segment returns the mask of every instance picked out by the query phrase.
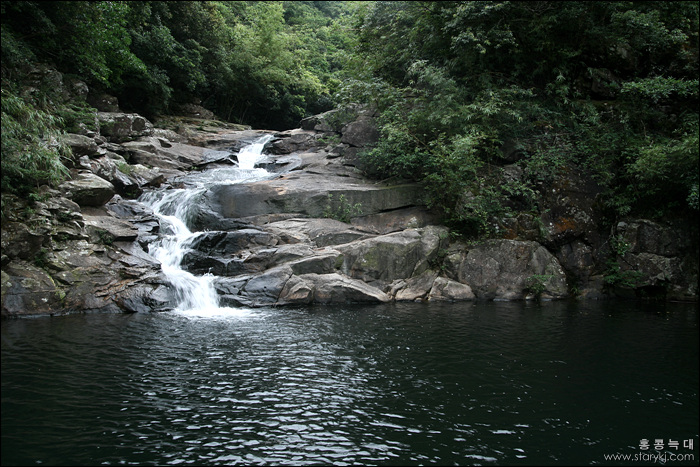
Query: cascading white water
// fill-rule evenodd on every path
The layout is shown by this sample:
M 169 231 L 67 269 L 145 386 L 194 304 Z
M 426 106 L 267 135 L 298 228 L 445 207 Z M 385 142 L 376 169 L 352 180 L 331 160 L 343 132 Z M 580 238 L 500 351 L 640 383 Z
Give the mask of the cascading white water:
M 181 268 L 181 262 L 192 242 L 200 234 L 191 232 L 186 224 L 188 208 L 192 203 L 205 189 L 200 187 L 196 189 L 178 189 L 165 192 L 160 197 L 154 192 L 146 194 L 141 198 L 141 202 L 150 206 L 159 219 L 161 228 L 161 238 L 149 246 L 149 253 L 161 263 L 161 269 L 173 287 L 178 305 L 176 310 L 203 309 L 218 308 L 218 298 L 212 282 L 213 276 L 208 274 L 199 277 Z
M 183 269 L 181 263 L 183 258 L 201 232 L 192 232 L 187 224 L 190 213 L 190 207 L 196 204 L 199 197 L 211 186 L 217 183 L 239 183 L 264 178 L 269 174 L 265 169 L 255 168 L 255 164 L 260 160 L 265 144 L 272 139 L 272 135 L 266 135 L 240 150 L 238 154 L 239 168 L 215 169 L 198 174 L 187 181 L 194 182 L 193 188 L 173 189 L 145 193 L 139 198 L 140 202 L 150 207 L 159 218 L 161 230 L 161 237 L 149 246 L 149 253 L 160 262 L 163 273 L 174 288 L 177 304 L 176 311 L 200 311 L 211 312 L 219 309 L 219 302 L 213 281 L 215 276 L 208 274 L 197 276 Z
M 241 149 L 237 156 L 240 170 L 253 170 L 257 162 L 261 160 L 262 152 L 265 145 L 273 137 L 270 135 L 266 135 L 259 140 Z

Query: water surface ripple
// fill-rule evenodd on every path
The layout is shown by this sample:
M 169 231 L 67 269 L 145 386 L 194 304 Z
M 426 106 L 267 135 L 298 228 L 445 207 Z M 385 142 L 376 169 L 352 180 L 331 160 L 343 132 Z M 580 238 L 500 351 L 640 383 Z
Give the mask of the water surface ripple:
M 194 464 L 199 465 L 570 465 L 611 464 L 602 457 L 615 452 L 638 453 L 640 438 L 694 439 L 697 460 L 698 412 L 698 318 L 695 306 L 665 304 L 551 303 L 404 304 L 291 309 L 219 310 L 215 313 L 176 313 L 121 315 L 83 315 L 2 322 L 2 465 Z

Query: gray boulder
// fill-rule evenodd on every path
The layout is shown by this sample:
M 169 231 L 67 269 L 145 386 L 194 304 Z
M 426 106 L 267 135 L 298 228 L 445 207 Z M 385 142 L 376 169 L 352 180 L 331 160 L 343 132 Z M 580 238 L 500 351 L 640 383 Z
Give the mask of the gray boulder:
M 345 126 L 341 131 L 342 135 L 341 139 L 341 143 L 345 143 L 351 146 L 364 148 L 373 146 L 378 142 L 380 134 L 372 117 L 362 115 L 355 121 Z
M 611 236 L 618 271 L 608 271 L 608 279 L 616 288 L 616 293 L 626 296 L 625 289 L 633 289 L 634 296 L 672 299 L 679 300 L 692 300 L 698 295 L 698 253 L 696 245 L 686 234 L 686 230 L 671 223 L 664 225 L 646 219 L 633 219 L 618 223 Z M 615 276 L 619 281 L 614 281 Z
M 112 142 L 119 143 L 130 141 L 143 136 L 151 136 L 153 129 L 152 123 L 140 115 L 120 112 L 98 112 L 97 115 L 100 127 L 100 134 Z
M 115 188 L 113 184 L 90 172 L 83 171 L 74 175 L 73 179 L 62 183 L 59 188 L 65 196 L 81 206 L 101 206 L 108 202 L 115 194 Z
M 71 148 L 73 156 L 78 157 L 85 155 L 90 156 L 102 155 L 106 151 L 99 148 L 95 139 L 87 136 L 70 133 L 64 134 L 64 142 Z
M 321 304 L 358 302 L 365 303 L 382 303 L 390 301 L 390 297 L 380 290 L 373 287 L 360 280 L 355 280 L 337 273 L 328 274 L 306 274 L 291 276 L 280 293 L 277 305 L 306 304 L 317 303 Z
M 343 245 L 333 247 L 344 256 L 340 270 L 348 276 L 371 284 L 376 282 L 381 288 L 397 279 L 406 279 L 421 274 L 429 268 L 430 262 L 437 258 L 439 249 L 445 245 L 447 229 L 443 227 L 430 226 L 419 229 L 408 229 L 403 231 L 357 241 Z
M 296 129 L 274 134 L 276 138 L 270 145 L 270 151 L 274 154 L 289 154 L 295 152 L 302 152 L 321 145 L 317 138 L 315 133 L 299 129 Z
M 446 263 L 452 277 L 461 283 L 469 285 L 478 299 L 499 300 L 513 300 L 529 298 L 539 294 L 544 298 L 565 298 L 568 294 L 566 276 L 557 259 L 545 248 L 537 242 L 509 240 L 490 240 L 471 248 L 464 248 L 448 256 Z
M 434 282 L 427 298 L 428 301 L 467 301 L 474 300 L 476 297 L 472 290 L 469 286 L 444 277 L 437 277 Z
M 240 292 L 242 302 L 246 303 L 251 306 L 258 306 L 276 304 L 288 280 L 293 274 L 291 267 L 284 265 L 266 271 L 263 273 L 250 278 Z

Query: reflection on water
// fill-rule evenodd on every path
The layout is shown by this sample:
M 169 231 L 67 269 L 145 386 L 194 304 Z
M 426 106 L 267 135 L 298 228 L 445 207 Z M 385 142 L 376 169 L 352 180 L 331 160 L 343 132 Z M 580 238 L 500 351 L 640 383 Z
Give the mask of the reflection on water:
M 698 454 L 698 314 L 694 305 L 619 303 L 498 303 L 418 304 L 267 309 L 217 309 L 157 314 L 72 316 L 2 322 L 2 464 L 95 465 L 99 464 L 316 465 L 536 465 L 611 464 L 603 455 L 617 453 L 639 454 L 640 439 L 694 439 L 694 450 L 677 451 Z

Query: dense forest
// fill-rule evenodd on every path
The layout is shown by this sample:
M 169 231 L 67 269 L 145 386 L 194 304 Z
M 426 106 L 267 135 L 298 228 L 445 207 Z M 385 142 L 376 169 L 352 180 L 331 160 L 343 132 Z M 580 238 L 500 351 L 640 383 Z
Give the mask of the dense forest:
M 605 208 L 611 219 L 633 214 L 654 218 L 670 216 L 698 217 L 698 2 L 538 2 L 442 1 L 438 2 L 230 1 L 97 1 L 2 1 L 2 192 L 29 194 L 40 184 L 56 183 L 68 174 L 61 161 L 69 156 L 60 136 L 92 111 L 87 102 L 64 101 L 53 89 L 36 89 L 28 84 L 36 64 L 45 64 L 85 82 L 91 90 L 117 96 L 121 109 L 151 118 L 176 113 L 181 104 L 200 103 L 223 120 L 268 129 L 294 129 L 302 118 L 352 102 L 376 106 L 381 137 L 376 147 L 364 155 L 366 175 L 380 179 L 401 178 L 425 182 L 429 202 L 457 232 L 488 236 L 490 218 L 520 211 L 537 211 L 541 191 L 565 170 L 583 171 L 605 189 Z M 492 168 L 503 164 L 506 152 L 517 152 L 527 177 L 508 183 L 491 183 Z

